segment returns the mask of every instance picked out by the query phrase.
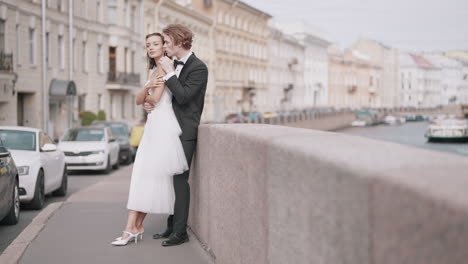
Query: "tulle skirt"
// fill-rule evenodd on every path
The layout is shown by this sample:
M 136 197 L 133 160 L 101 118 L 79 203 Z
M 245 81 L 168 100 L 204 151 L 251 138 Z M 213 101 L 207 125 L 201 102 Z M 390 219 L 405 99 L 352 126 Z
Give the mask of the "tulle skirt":
M 127 209 L 148 213 L 161 214 L 173 214 L 175 198 L 173 183 L 173 176 L 188 170 L 188 166 L 182 145 L 179 137 L 182 132 L 174 113 L 171 105 L 167 104 L 163 104 L 157 106 L 148 116 L 143 135 L 138 148 L 136 155 L 132 173 Z

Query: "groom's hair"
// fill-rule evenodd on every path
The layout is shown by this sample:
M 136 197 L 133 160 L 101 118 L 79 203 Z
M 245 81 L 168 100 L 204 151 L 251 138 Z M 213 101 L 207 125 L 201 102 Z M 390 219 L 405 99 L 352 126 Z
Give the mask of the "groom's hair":
M 163 33 L 171 38 L 175 45 L 183 44 L 182 45 L 182 47 L 188 50 L 191 49 L 192 45 L 193 34 L 191 30 L 185 26 L 180 24 L 170 24 L 165 28 L 163 29 Z

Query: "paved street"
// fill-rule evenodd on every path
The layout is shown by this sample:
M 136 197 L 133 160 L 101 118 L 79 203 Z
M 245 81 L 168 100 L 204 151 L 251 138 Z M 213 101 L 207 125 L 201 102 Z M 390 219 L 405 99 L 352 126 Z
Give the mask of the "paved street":
M 115 237 L 119 236 L 125 224 L 126 218 L 126 204 L 130 175 L 132 166 L 126 166 L 108 176 L 102 177 L 100 181 L 82 188 L 79 192 L 75 192 L 50 220 L 35 240 L 31 243 L 19 263 L 47 264 L 52 263 L 148 263 L 186 263 L 189 259 L 191 264 L 204 263 L 210 263 L 210 260 L 192 235 L 190 242 L 177 247 L 165 248 L 161 247 L 161 240 L 152 240 L 152 234 L 165 228 L 165 216 L 159 215 L 150 215 L 145 222 L 146 229 L 143 241 L 137 244 L 133 243 L 125 247 L 114 247 L 109 244 Z
M 64 201 L 73 194 L 103 179 L 109 175 L 107 175 L 90 171 L 88 172 L 77 172 L 69 174 L 69 180 L 68 193 L 66 197 L 55 197 L 50 195 L 46 197 L 46 203 L 44 208 L 51 203 L 59 201 Z M 18 224 L 13 226 L 6 226 L 0 225 L 0 237 L 2 238 L 0 241 L 0 255 L 5 249 L 31 222 L 34 217 L 42 211 L 38 210 L 32 210 L 22 209 L 21 211 L 20 220 Z

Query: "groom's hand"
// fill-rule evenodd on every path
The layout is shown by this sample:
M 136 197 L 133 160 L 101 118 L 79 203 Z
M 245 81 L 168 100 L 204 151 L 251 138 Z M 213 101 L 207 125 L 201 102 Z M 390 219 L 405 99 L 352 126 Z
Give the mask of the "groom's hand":
M 160 60 L 161 65 L 166 74 L 169 73 L 173 72 L 175 71 L 174 64 L 173 60 L 165 56 L 163 56 Z
M 146 102 L 145 102 L 143 106 L 144 110 L 148 113 L 151 113 L 152 110 L 154 110 L 154 105 L 150 103 Z

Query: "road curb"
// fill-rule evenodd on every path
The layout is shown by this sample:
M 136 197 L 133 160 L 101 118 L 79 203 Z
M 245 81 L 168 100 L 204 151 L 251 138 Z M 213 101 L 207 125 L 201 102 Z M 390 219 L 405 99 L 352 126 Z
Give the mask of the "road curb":
M 37 236 L 45 226 L 47 222 L 54 214 L 57 210 L 61 208 L 64 203 L 63 201 L 49 204 L 46 208 L 41 211 L 32 221 L 17 237 L 4 251 L 0 256 L 0 263 L 5 264 L 14 264 L 18 263 L 20 259 L 26 250 L 29 245 Z

